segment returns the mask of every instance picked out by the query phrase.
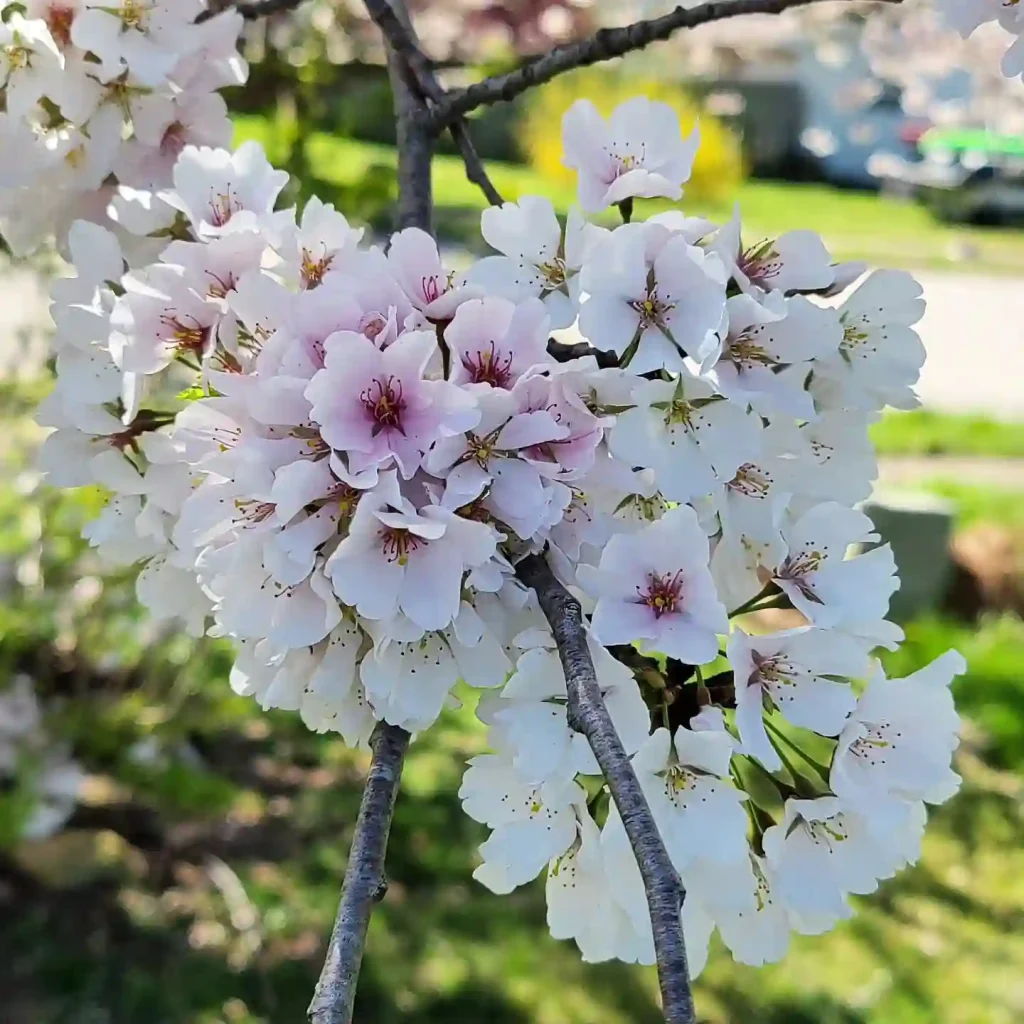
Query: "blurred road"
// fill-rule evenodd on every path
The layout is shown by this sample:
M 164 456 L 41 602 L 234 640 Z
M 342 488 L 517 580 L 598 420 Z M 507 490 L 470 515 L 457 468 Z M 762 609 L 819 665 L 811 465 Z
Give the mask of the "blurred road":
M 1024 419 L 1024 280 L 1010 277 L 990 277 L 925 271 L 917 273 L 927 300 L 927 311 L 919 327 L 929 355 L 917 390 L 925 406 L 938 410 L 988 413 L 997 418 Z
M 1024 419 L 1024 279 L 978 276 L 924 271 L 918 274 L 929 304 L 920 329 L 929 353 L 918 390 L 925 405 L 938 410 L 984 412 L 1002 418 Z M 46 291 L 32 273 L 0 264 L 0 376 L 33 374 L 47 355 L 43 331 L 48 320 Z

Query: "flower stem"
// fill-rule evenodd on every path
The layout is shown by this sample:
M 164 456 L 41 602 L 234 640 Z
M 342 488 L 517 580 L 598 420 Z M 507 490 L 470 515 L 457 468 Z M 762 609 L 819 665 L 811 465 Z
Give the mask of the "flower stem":
M 777 739 L 801 758 L 814 772 L 825 786 L 827 791 L 831 792 L 829 777 L 829 769 L 812 758 L 799 746 L 769 721 L 765 720 L 766 729 Z M 801 777 L 797 775 L 787 761 L 781 750 L 779 750 L 780 757 L 794 776 L 795 780 Z

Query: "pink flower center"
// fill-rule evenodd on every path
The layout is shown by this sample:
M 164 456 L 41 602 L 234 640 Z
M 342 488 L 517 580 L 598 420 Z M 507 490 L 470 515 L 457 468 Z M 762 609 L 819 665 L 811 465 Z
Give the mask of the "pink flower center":
M 641 145 L 639 154 L 627 153 L 622 154 L 612 151 L 607 151 L 610 158 L 608 172 L 605 176 L 605 183 L 609 185 L 623 175 L 644 165 L 646 145 Z
M 448 283 L 442 281 L 439 275 L 421 278 L 421 287 L 424 298 L 427 303 L 431 303 L 435 301 L 448 290 Z
M 389 376 L 386 381 L 375 379 L 367 389 L 363 391 L 360 397 L 363 404 L 374 425 L 372 433 L 374 437 L 383 430 L 397 430 L 402 433 L 402 414 L 406 406 L 403 396 L 402 382 Z
M 663 615 L 672 614 L 678 611 L 682 600 L 683 580 L 682 570 L 671 576 L 663 576 L 653 573 L 648 574 L 647 590 L 637 589 L 641 602 L 652 610 L 656 618 L 660 619 Z
M 256 524 L 264 522 L 274 514 L 276 508 L 274 504 L 249 500 L 235 499 L 235 505 L 237 512 L 236 521 Z
M 327 253 L 325 248 L 325 254 L 316 260 L 307 248 L 302 250 L 301 271 L 302 282 L 304 287 L 311 290 L 321 284 L 334 259 L 334 255 Z
M 472 383 L 487 383 L 496 388 L 507 389 L 512 376 L 511 372 L 512 356 L 511 351 L 506 355 L 499 355 L 494 341 L 490 341 L 489 349 L 481 349 L 474 353 L 462 355 L 462 364 L 469 375 Z
M 759 283 L 767 281 L 777 276 L 781 272 L 783 265 L 780 255 L 774 248 L 774 240 L 764 240 L 742 252 L 737 260 L 737 266 L 752 282 Z
M 403 528 L 386 527 L 380 531 L 379 536 L 382 552 L 389 562 L 397 562 L 403 566 L 407 564 L 409 555 L 417 550 L 427 542 L 423 539 Z
M 656 287 L 649 284 L 647 297 L 641 300 L 633 300 L 628 303 L 634 311 L 640 315 L 640 327 L 645 330 L 653 327 L 664 328 L 666 324 L 666 316 L 675 309 L 675 304 L 660 299 L 657 293 Z
M 211 280 L 208 286 L 208 295 L 215 298 L 225 298 L 229 292 L 233 291 L 237 285 L 237 281 L 234 275 L 230 271 L 223 277 L 217 275 L 215 272 L 208 270 L 205 275 Z
M 824 558 L 823 553 L 818 551 L 804 551 L 797 554 L 788 555 L 779 568 L 776 574 L 776 578 L 793 583 L 800 591 L 806 599 L 819 604 L 823 603 L 814 591 L 812 586 L 807 576 L 818 570 Z
M 54 39 L 62 48 L 68 46 L 71 41 L 71 28 L 75 13 L 74 8 L 56 3 L 52 3 L 48 8 L 43 16 L 46 23 Z
M 160 317 L 160 323 L 170 330 L 170 339 L 175 345 L 176 350 L 181 354 L 192 353 L 202 356 L 211 337 L 212 329 L 208 326 L 201 325 L 193 317 L 188 317 L 183 320 L 176 314 L 168 312 Z
M 754 498 L 763 499 L 768 496 L 773 480 L 771 474 L 754 464 L 748 463 L 743 465 L 738 469 L 735 478 L 726 485 L 732 492 Z
M 229 183 L 223 192 L 213 193 L 208 204 L 210 213 L 210 223 L 217 228 L 226 225 L 235 213 L 242 209 L 242 205 L 237 195 Z

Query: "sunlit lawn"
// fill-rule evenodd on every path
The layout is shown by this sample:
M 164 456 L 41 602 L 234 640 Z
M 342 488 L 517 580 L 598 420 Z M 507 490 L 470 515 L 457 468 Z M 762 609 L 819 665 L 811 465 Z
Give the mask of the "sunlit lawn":
M 872 439 L 880 455 L 943 455 L 1024 458 L 1024 423 L 1000 421 L 983 415 L 942 413 L 921 409 L 908 412 L 887 412 L 871 431 Z
M 1024 273 L 1024 231 L 942 225 L 916 204 L 819 185 L 750 181 L 742 185 L 734 199 L 742 205 L 747 235 L 754 240 L 797 228 L 814 228 L 822 233 L 832 252 L 841 259 L 861 259 L 892 266 L 953 268 L 1006 273 Z M 315 132 L 307 136 L 306 155 L 311 173 L 323 189 L 353 187 L 373 165 L 395 167 L 395 149 Z M 478 211 L 486 205 L 481 192 L 467 180 L 459 158 L 442 154 L 434 160 L 434 187 L 439 226 L 470 242 L 475 233 L 472 217 L 451 215 L 453 211 Z M 488 165 L 496 187 L 509 201 L 530 193 L 547 195 L 562 212 L 574 201 L 573 189 L 562 182 L 546 182 L 527 167 L 493 162 Z M 256 138 L 266 145 L 272 160 L 283 161 L 287 155 L 272 123 L 259 117 L 236 117 L 237 139 Z M 731 215 L 732 202 L 694 211 L 721 220 Z M 968 261 L 960 262 L 965 247 L 974 253 Z M 656 210 L 657 203 L 644 208 Z

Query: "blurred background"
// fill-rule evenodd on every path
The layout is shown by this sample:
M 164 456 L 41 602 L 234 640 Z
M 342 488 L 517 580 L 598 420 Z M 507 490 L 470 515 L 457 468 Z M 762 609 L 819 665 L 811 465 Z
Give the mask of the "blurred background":
M 923 410 L 886 416 L 874 427 L 882 471 L 870 511 L 895 548 L 905 582 L 896 602 L 909 639 L 886 667 L 903 675 L 955 645 L 971 666 L 954 686 L 965 721 L 961 795 L 933 814 L 922 863 L 857 903 L 858 915 L 826 938 L 799 940 L 783 964 L 759 970 L 738 966 L 718 947 L 697 989 L 706 1024 L 1017 1024 L 1024 1019 L 1024 584 L 1024 103 L 1021 88 L 998 77 L 999 40 L 983 34 L 966 47 L 938 32 L 925 7 L 905 2 L 898 11 L 843 8 L 709 25 L 623 64 L 580 72 L 473 119 L 472 131 L 503 195 L 548 194 L 563 212 L 573 200 L 574 182 L 560 164 L 560 114 L 581 93 L 606 110 L 639 91 L 676 106 L 686 129 L 699 116 L 704 144 L 683 202 L 687 211 L 725 220 L 738 200 L 750 240 L 805 226 L 821 231 L 834 254 L 917 271 L 930 303 L 921 331 L 931 356 L 920 386 Z M 264 713 L 227 687 L 230 652 L 218 643 L 156 630 L 138 613 L 129 576 L 108 576 L 80 531 L 103 502 L 97 491 L 57 492 L 42 486 L 32 462 L 42 434 L 32 423 L 33 406 L 48 389 L 46 291 L 57 260 L 14 264 L 0 256 L 0 943 L 0 1024 L 275 1024 L 303 1019 L 334 912 L 366 760 L 333 738 L 311 736 L 293 715 Z M 374 915 L 356 1017 L 367 1024 L 654 1024 L 659 1018 L 653 972 L 619 965 L 583 966 L 574 948 L 548 938 L 540 885 L 495 898 L 469 878 L 483 830 L 462 814 L 456 795 L 465 760 L 483 747 L 470 696 L 412 748 L 389 850 L 390 894 Z M 378 41 L 355 2 L 319 0 L 250 28 L 251 85 L 231 96 L 239 140 L 257 137 L 294 176 L 293 201 L 315 193 L 380 234 L 389 229 L 395 192 L 392 106 Z M 667 5 L 567 0 L 420 0 L 416 25 L 450 85 L 466 81 L 599 27 L 665 11 Z M 477 249 L 481 197 L 446 150 L 435 163 L 438 234 L 455 260 Z

